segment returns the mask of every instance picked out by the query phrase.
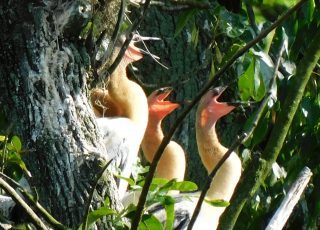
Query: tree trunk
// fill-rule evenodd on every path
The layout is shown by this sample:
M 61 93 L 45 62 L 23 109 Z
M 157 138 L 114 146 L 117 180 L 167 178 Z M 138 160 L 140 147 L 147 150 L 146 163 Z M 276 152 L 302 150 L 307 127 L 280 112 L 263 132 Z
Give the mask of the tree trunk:
M 110 1 L 103 6 L 97 7 L 90 5 L 92 1 L 0 1 L 0 23 L 2 31 L 0 35 L 0 106 L 13 128 L 12 132 L 19 135 L 23 141 L 27 166 L 32 175 L 29 181 L 36 189 L 41 203 L 45 206 L 52 215 L 66 225 L 75 228 L 82 222 L 85 208 L 92 185 L 97 173 L 101 168 L 101 162 L 107 159 L 100 135 L 98 134 L 93 112 L 87 98 L 87 89 L 86 84 L 88 76 L 86 69 L 89 65 L 90 58 L 84 48 L 84 42 L 79 41 L 79 34 L 88 21 L 94 8 L 100 13 L 107 10 L 116 15 L 115 8 L 106 4 L 119 4 L 119 1 Z M 98 207 L 106 196 L 110 197 L 112 207 L 119 210 L 119 203 L 115 191 L 115 185 L 110 173 L 106 173 L 94 197 L 93 206 Z M 107 24 L 114 25 L 116 17 L 111 17 Z M 105 21 L 108 16 L 106 12 L 101 20 Z

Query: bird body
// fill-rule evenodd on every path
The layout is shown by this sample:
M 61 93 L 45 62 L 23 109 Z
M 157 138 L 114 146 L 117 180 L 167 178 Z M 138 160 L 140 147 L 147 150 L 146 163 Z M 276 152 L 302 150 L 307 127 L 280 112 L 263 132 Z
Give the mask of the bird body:
M 145 157 L 146 157 L 147 161 L 151 163 L 157 150 L 159 147 L 164 137 L 161 125 L 164 118 L 174 110 L 179 107 L 179 104 L 168 101 L 164 101 L 172 91 L 172 89 L 168 87 L 166 88 L 162 88 L 155 91 L 148 97 L 149 113 L 149 119 L 147 127 L 141 146 Z M 182 181 L 184 178 L 185 170 L 186 166 L 185 153 L 182 147 L 177 143 L 171 140 L 165 148 L 162 156 L 159 162 L 157 167 L 155 176 L 157 177 L 164 178 L 170 180 L 175 178 L 179 181 Z
M 104 140 L 104 144 L 107 149 L 108 157 L 113 159 L 112 164 L 113 169 L 112 170 L 114 173 L 125 177 L 129 177 L 131 173 L 132 166 L 135 162 L 139 148 L 139 142 L 141 142 L 141 138 L 136 133 L 136 127 L 129 118 L 115 117 L 111 118 L 107 117 L 105 118 L 97 118 L 96 121 L 101 134 Z M 119 197 L 123 197 L 127 189 L 127 182 L 124 180 L 117 180 Z
M 136 61 L 142 58 L 142 55 L 136 47 L 131 42 L 124 56 L 115 70 L 111 75 L 106 83 L 106 89 L 97 89 L 92 92 L 91 99 L 95 112 L 98 116 L 107 115 L 109 117 L 97 118 L 97 124 L 104 139 L 104 143 L 107 151 L 108 159 L 113 158 L 113 163 L 114 167 L 119 169 L 117 173 L 125 177 L 129 177 L 131 173 L 132 165 L 136 160 L 140 144 L 144 135 L 148 120 L 148 105 L 146 96 L 142 88 L 136 83 L 128 79 L 126 72 L 126 68 L 129 63 Z M 118 192 L 121 199 L 122 198 L 127 188 L 127 181 L 121 179 L 118 184 L 119 188 Z M 94 104 L 98 99 L 102 105 L 107 108 L 107 109 L 105 114 L 100 114 L 99 108 Z M 116 48 L 117 52 L 119 52 L 119 48 Z M 108 106 L 112 109 L 108 111 Z

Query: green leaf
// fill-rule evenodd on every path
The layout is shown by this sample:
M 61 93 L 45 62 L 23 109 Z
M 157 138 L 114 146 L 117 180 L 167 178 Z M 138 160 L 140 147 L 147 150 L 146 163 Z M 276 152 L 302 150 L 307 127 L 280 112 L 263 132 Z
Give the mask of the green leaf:
M 159 192 L 164 193 L 166 193 L 170 190 L 172 190 L 172 188 L 176 182 L 176 179 L 173 179 L 169 181 L 165 184 L 159 188 Z
M 144 214 L 140 223 L 138 229 L 141 230 L 163 230 L 163 227 L 159 220 L 153 215 L 149 214 Z
M 266 93 L 266 88 L 264 82 L 262 78 L 262 75 L 258 73 L 259 74 L 255 75 L 255 85 L 253 99 L 256 101 L 261 101 L 264 97 Z
M 120 179 L 122 179 L 126 181 L 127 181 L 130 186 L 134 186 L 135 184 L 134 180 L 133 180 L 130 178 L 125 177 L 117 174 L 114 174 L 114 176 Z
M 239 78 L 238 82 L 238 86 L 240 94 L 241 100 L 248 101 L 250 98 L 254 93 L 254 83 L 255 65 L 255 58 L 252 58 L 252 60 L 249 66 L 246 70 Z
M 269 126 L 271 117 L 270 118 L 270 113 L 269 111 L 265 114 L 264 118 L 261 119 L 256 128 L 253 134 L 252 140 L 252 144 L 255 145 L 256 145 L 262 142 L 265 138 L 265 137 L 269 130 Z
M 105 216 L 112 215 L 116 214 L 117 212 L 115 210 L 105 207 L 103 207 L 99 209 L 91 212 L 89 213 L 88 217 L 87 226 L 89 230 L 90 226 L 91 225 L 97 221 L 99 219 Z M 82 224 L 81 224 L 78 229 L 79 230 L 83 229 L 82 228 Z
M 162 178 L 153 178 L 150 188 L 151 191 L 154 191 L 155 189 L 160 187 L 163 186 L 169 182 L 169 180 Z
M 8 166 L 10 164 L 14 164 L 18 166 L 26 173 L 31 177 L 31 173 L 28 170 L 25 164 L 21 158 L 21 157 L 18 153 L 14 152 L 11 152 L 8 156 L 7 162 Z
M 0 141 L 3 142 L 6 140 L 6 136 L 4 136 L 0 135 Z
M 20 152 L 22 148 L 22 145 L 19 137 L 18 136 L 14 136 L 11 138 L 11 142 L 17 152 Z
M 182 192 L 192 192 L 198 190 L 198 186 L 194 182 L 188 181 L 182 181 L 180 182 L 176 182 L 172 188 L 174 190 L 178 190 Z
M 226 51 L 228 52 L 224 54 L 221 61 L 221 65 L 224 65 L 237 51 L 243 47 L 242 45 L 238 44 L 234 44 Z
M 191 18 L 196 14 L 196 10 L 194 9 L 190 9 L 192 10 L 188 10 L 181 14 L 178 18 L 178 20 L 176 30 L 174 35 L 175 37 L 178 36 Z
M 104 201 L 104 205 L 105 207 L 109 207 L 110 205 L 110 200 L 108 196 L 107 196 Z
M 220 199 L 213 200 L 209 200 L 205 199 L 205 202 L 215 207 L 226 207 L 230 205 L 231 204 L 227 201 Z
M 256 52 L 257 51 L 252 51 L 255 56 L 256 60 L 260 61 L 259 62 L 259 72 L 262 77 L 263 81 L 264 81 L 265 85 L 269 85 L 269 83 L 273 77 L 274 70 L 274 66 L 272 60 L 269 55 L 262 51 Z
M 173 229 L 174 219 L 174 207 L 175 201 L 172 197 L 168 196 L 165 196 L 165 199 L 161 203 L 164 207 L 166 211 L 166 230 L 170 230 Z
M 196 48 L 198 44 L 199 38 L 199 30 L 196 25 L 197 24 L 194 24 L 192 29 L 191 36 L 191 42 L 193 43 L 193 47 Z

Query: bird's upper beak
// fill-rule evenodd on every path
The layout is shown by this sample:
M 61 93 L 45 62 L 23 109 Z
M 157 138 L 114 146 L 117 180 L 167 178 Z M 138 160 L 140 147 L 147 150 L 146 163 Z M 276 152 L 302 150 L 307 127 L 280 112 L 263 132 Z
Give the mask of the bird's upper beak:
M 167 100 L 165 100 L 171 93 L 173 90 L 173 88 L 171 87 L 166 87 L 159 89 L 157 92 L 157 103 L 160 104 L 165 107 L 170 111 L 175 109 L 179 107 L 181 105 L 178 103 Z
M 158 101 L 163 101 L 170 95 L 173 90 L 173 88 L 171 87 L 165 87 L 158 89 L 157 93 L 157 97 Z
M 127 58 L 131 60 L 129 61 L 132 62 L 137 61 L 143 58 L 143 55 L 141 49 L 135 46 L 134 42 L 132 42 L 130 43 L 125 55 L 126 55 Z

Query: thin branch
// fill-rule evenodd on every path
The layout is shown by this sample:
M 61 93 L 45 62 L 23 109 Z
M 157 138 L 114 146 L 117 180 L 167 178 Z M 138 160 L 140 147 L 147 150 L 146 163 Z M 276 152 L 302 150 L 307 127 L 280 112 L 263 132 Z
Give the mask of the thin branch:
M 49 213 L 47 211 L 41 204 L 36 201 L 32 195 L 28 193 L 25 188 L 11 178 L 6 175 L 2 173 L 0 173 L 0 176 L 4 178 L 10 185 L 11 186 L 16 189 L 19 189 L 24 198 L 34 206 L 42 217 L 51 225 L 57 229 L 70 229 L 62 224 L 57 220 Z
M 310 179 L 311 179 L 312 174 L 311 170 L 307 167 L 304 167 L 300 173 L 299 173 L 298 177 L 295 181 L 290 188 L 290 189 L 281 203 L 281 204 L 272 218 L 266 228 L 266 230 L 281 230 L 287 221 L 291 214 L 293 210 L 293 209 L 298 202 Z
M 117 42 L 124 16 L 126 7 L 126 0 L 121 0 L 120 10 L 119 10 L 117 22 L 109 43 L 106 51 L 103 57 L 99 61 L 95 67 L 97 70 L 101 65 L 101 64 L 105 63 L 108 58 L 110 58 L 115 46 L 116 41 Z M 103 40 L 104 40 L 106 33 L 104 30 L 103 37 L 102 36 L 100 40 L 97 41 L 97 46 L 95 54 L 98 52 L 99 48 L 101 45 Z M 96 59 L 95 58 L 95 56 L 92 58 Z
M 188 107 L 182 112 L 167 134 L 164 138 L 155 154 L 153 161 L 150 166 L 148 175 L 146 176 L 145 183 L 142 190 L 137 207 L 134 219 L 133 218 L 131 230 L 136 230 L 140 221 L 146 200 L 147 194 L 150 186 L 158 163 L 167 144 L 168 144 L 177 128 L 181 125 L 184 119 L 192 109 L 200 100 L 203 95 L 208 91 L 210 87 L 214 85 L 221 76 L 235 61 L 235 60 L 241 56 L 257 43 L 261 41 L 265 37 L 273 30 L 280 25 L 292 14 L 301 7 L 306 0 L 302 0 L 290 9 L 282 16 L 277 20 L 268 28 L 264 30 L 254 39 L 249 42 L 242 48 L 235 53 L 230 59 L 221 69 L 217 71 L 213 78 L 205 85 L 195 97 Z
M 47 230 L 45 229 L 49 229 L 47 227 L 37 215 L 28 205 L 20 196 L 6 181 L 1 178 L 0 179 L 0 187 L 4 190 L 5 190 L 8 195 L 11 196 L 14 201 L 21 206 L 24 210 L 29 216 L 34 224 L 35 224 L 37 228 Z
M 107 75 L 108 76 L 110 76 L 114 71 L 119 64 L 123 57 L 131 41 L 136 30 L 142 21 L 147 10 L 150 4 L 151 0 L 146 0 L 146 1 L 142 10 L 142 11 L 135 21 L 133 23 L 128 31 L 128 34 L 125 41 L 122 46 L 116 58 L 112 64 L 107 70 L 103 71 L 99 74 L 100 78 L 101 78 Z
M 203 2 L 191 0 L 183 0 L 173 1 L 173 0 L 169 2 L 175 6 L 169 5 L 171 6 L 166 5 L 164 2 L 158 1 L 153 1 L 152 0 L 151 5 L 159 7 L 161 10 L 168 11 L 180 11 L 190 9 L 196 9 L 194 8 L 203 9 L 208 9 L 212 7 L 210 3 L 208 2 Z
M 246 141 L 253 133 L 259 122 L 268 103 L 271 98 L 272 100 L 272 89 L 273 87 L 276 83 L 276 81 L 278 74 L 279 67 L 281 62 L 281 58 L 283 53 L 285 49 L 285 45 L 283 40 L 281 47 L 277 56 L 277 61 L 275 66 L 274 69 L 273 77 L 269 84 L 269 91 L 268 89 L 267 95 L 262 102 L 259 107 L 255 114 L 256 114 L 253 120 L 252 126 L 248 130 L 244 131 L 248 134 L 244 141 Z
M 251 5 L 247 2 L 245 2 L 245 5 L 247 10 L 249 21 L 250 24 L 252 28 L 255 33 L 256 36 L 259 32 L 259 30 L 256 23 L 255 16 L 254 12 Z
M 105 171 L 111 163 L 113 159 L 110 160 L 110 161 L 106 163 L 106 164 L 101 170 L 97 176 L 91 191 L 89 195 L 89 196 L 85 210 L 85 212 L 84 221 L 82 226 L 82 230 L 86 230 L 88 226 L 87 227 L 88 222 L 88 218 L 90 207 L 93 197 L 94 192 L 100 179 L 103 175 Z
M 226 161 L 235 149 L 240 145 L 247 135 L 248 134 L 244 133 L 239 137 L 237 137 L 237 138 L 228 150 L 220 160 L 218 163 L 209 175 L 209 176 L 203 189 L 199 198 L 193 214 L 189 224 L 187 230 L 191 230 L 200 212 L 202 204 L 205 198 L 206 194 L 210 187 L 212 180 L 225 161 Z

